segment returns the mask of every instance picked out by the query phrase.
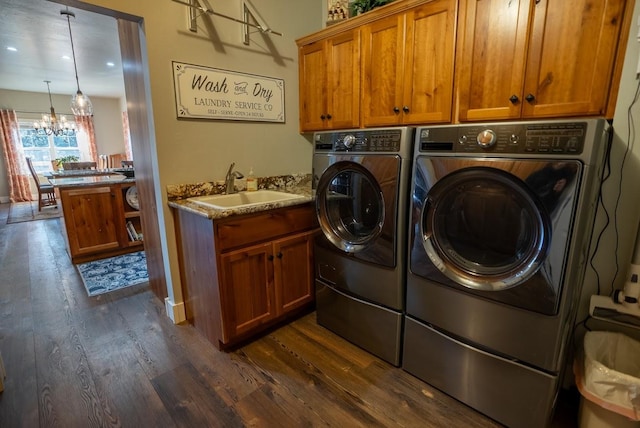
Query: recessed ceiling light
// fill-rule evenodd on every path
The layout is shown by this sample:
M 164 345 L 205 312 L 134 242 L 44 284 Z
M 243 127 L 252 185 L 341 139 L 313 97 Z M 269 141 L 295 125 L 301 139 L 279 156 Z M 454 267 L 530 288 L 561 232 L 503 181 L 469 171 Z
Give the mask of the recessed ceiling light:
M 71 58 L 67 55 L 63 55 L 61 58 L 65 60 L 70 60 Z
M 108 62 L 105 64 L 109 67 L 113 67 L 116 65 L 112 62 Z
M 9 45 L 6 49 L 13 52 L 17 52 L 17 48 L 10 46 Z

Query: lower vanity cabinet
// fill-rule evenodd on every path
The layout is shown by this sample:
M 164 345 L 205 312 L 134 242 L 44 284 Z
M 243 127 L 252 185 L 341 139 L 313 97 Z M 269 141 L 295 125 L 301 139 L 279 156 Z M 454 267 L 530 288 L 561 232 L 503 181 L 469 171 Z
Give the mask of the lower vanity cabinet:
M 238 215 L 217 220 L 210 220 L 196 214 L 176 209 L 182 285 L 188 320 L 216 346 L 220 349 L 239 343 L 275 324 L 298 315 L 312 308 L 315 301 L 313 263 L 313 237 L 318 229 L 312 205 L 302 205 L 271 210 L 255 214 Z
M 222 313 L 224 330 L 223 341 L 230 341 L 234 338 L 250 332 L 265 323 L 282 316 L 314 300 L 312 261 L 312 232 L 304 232 L 293 236 L 221 254 L 221 304 L 224 309 Z

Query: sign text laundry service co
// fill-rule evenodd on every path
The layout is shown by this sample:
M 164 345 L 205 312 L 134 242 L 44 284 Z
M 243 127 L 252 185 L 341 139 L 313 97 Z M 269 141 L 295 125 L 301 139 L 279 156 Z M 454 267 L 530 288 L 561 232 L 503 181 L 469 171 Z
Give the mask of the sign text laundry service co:
M 173 69 L 177 112 L 178 118 L 197 118 L 273 122 L 285 122 L 284 105 L 284 83 L 283 79 L 278 79 L 218 69 L 176 62 L 172 62 Z

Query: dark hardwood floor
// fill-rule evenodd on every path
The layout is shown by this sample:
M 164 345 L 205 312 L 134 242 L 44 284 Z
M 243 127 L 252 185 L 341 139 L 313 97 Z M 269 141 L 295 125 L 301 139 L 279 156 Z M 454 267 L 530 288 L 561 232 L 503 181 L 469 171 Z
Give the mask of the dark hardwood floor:
M 87 297 L 79 276 L 66 253 L 58 219 L 6 225 L 8 204 L 0 204 L 0 349 L 7 372 L 4 391 L 0 396 L 0 427 L 239 427 L 246 426 L 269 427 L 325 426 L 350 427 L 497 427 L 496 423 L 405 372 L 370 355 L 316 324 L 314 312 L 232 352 L 219 352 L 189 325 L 175 325 L 165 316 L 163 303 L 144 285 L 92 298 Z M 553 426 L 575 426 L 576 404 L 571 396 L 562 400 Z

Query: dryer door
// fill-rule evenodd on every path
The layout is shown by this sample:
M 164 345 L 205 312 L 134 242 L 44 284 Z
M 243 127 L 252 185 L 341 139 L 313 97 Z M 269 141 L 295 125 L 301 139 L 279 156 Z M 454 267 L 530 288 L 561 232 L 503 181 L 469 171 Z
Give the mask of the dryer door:
M 457 283 L 470 289 L 497 291 L 517 286 L 530 278 L 536 273 L 547 256 L 551 237 L 551 220 L 539 197 L 530 190 L 522 180 L 502 170 L 488 167 L 469 167 L 449 174 L 437 182 L 429 191 L 423 206 L 420 225 L 424 248 L 429 258 L 440 271 Z
M 318 182 L 316 196 L 316 206 L 319 223 L 324 236 L 334 247 L 359 259 L 390 267 L 395 266 L 395 234 L 398 176 L 400 161 L 397 156 L 356 156 L 349 158 L 336 156 L 333 163 L 324 171 Z

